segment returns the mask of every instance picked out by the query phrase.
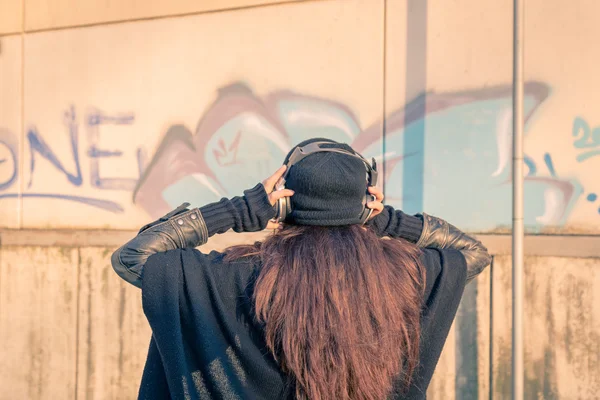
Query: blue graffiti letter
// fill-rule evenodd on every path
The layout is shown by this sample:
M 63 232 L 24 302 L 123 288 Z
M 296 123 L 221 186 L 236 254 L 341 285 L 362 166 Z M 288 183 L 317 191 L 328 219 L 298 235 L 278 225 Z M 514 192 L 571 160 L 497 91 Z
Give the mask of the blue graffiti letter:
M 137 182 L 137 179 L 127 178 L 101 178 L 99 170 L 100 158 L 122 157 L 123 152 L 118 150 L 112 151 L 98 148 L 99 137 L 100 135 L 99 127 L 106 124 L 117 125 L 132 124 L 134 119 L 134 115 L 111 116 L 105 115 L 100 111 L 96 110 L 88 116 L 87 120 L 88 130 L 88 138 L 90 145 L 87 153 L 90 158 L 91 178 L 92 185 L 100 189 L 119 190 L 133 190 Z
M 76 173 L 72 174 L 68 171 L 65 168 L 57 157 L 39 134 L 35 127 L 28 130 L 27 137 L 29 143 L 31 156 L 30 171 L 31 172 L 28 187 L 31 187 L 32 183 L 33 174 L 35 167 L 35 154 L 36 152 L 46 159 L 59 170 L 65 174 L 70 182 L 76 186 L 81 186 L 82 182 L 82 177 L 78 152 L 78 128 L 76 120 L 75 108 L 71 106 L 71 109 L 65 112 L 65 122 L 69 130 L 70 134 L 71 147 L 76 169 Z
M 573 130 L 572 132 L 574 137 L 578 137 L 574 142 L 574 147 L 579 149 L 594 148 L 597 150 L 592 150 L 582 153 L 577 156 L 577 161 L 581 162 L 589 158 L 600 155 L 600 127 L 598 127 L 591 129 L 588 123 L 581 117 L 576 117 L 573 123 Z

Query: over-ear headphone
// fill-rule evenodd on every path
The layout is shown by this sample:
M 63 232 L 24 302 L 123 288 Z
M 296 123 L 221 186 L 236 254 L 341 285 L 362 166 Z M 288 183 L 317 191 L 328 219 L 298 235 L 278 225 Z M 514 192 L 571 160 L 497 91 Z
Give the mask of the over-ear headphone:
M 287 168 L 283 176 L 277 184 L 275 190 L 280 190 L 285 188 L 285 181 L 293 165 L 312 154 L 323 152 L 334 152 L 350 156 L 361 160 L 365 166 L 367 175 L 366 178 L 367 187 L 377 185 L 378 174 L 375 159 L 373 158 L 371 163 L 358 153 L 349 151 L 341 148 L 329 147 L 322 147 L 325 145 L 330 146 L 336 143 L 320 141 L 322 142 L 313 142 L 301 147 L 297 147 L 290 156 L 286 164 Z M 283 222 L 292 212 L 291 201 L 289 197 L 283 197 L 278 200 L 276 207 L 277 214 L 275 219 L 279 222 Z M 371 195 L 367 189 L 363 201 L 363 208 L 359 216 L 361 225 L 365 223 L 371 215 L 373 210 L 366 207 L 367 202 L 376 200 L 375 196 Z

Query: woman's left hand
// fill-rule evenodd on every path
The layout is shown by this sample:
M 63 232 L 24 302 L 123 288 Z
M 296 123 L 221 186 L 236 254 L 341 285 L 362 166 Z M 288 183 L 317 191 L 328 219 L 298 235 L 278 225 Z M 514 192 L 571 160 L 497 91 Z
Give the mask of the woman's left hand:
M 375 200 L 367 203 L 366 207 L 373 210 L 372 215 L 371 213 L 370 219 L 372 219 L 382 212 L 384 208 L 383 202 L 384 196 L 383 192 L 378 188 L 374 186 L 368 187 L 368 192 L 374 196 L 375 196 Z
M 280 198 L 287 197 L 291 197 L 294 193 L 294 191 L 287 189 L 275 190 L 277 184 L 284 174 L 288 166 L 283 165 L 271 176 L 262 182 L 263 185 L 268 196 L 268 198 L 272 206 L 274 206 Z M 282 228 L 282 224 L 274 221 L 270 221 L 265 229 L 278 229 Z

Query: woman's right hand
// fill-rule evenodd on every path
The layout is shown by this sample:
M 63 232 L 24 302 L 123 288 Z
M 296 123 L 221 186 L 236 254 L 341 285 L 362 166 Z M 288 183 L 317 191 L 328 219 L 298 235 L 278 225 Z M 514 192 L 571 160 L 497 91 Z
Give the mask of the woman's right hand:
M 279 190 L 276 188 L 277 184 L 283 176 L 288 166 L 283 165 L 271 176 L 263 181 L 262 183 L 268 196 L 270 204 L 274 206 L 280 198 L 285 197 L 291 197 L 295 192 L 289 189 L 281 189 Z M 268 222 L 266 229 L 270 230 L 275 229 L 282 229 L 282 224 L 272 220 Z
M 289 197 L 294 194 L 294 190 L 286 189 L 276 190 L 276 186 L 277 184 L 284 174 L 288 166 L 283 165 L 271 176 L 263 181 L 262 183 L 268 196 L 270 203 L 274 206 L 280 198 L 285 197 Z
M 378 187 L 372 186 L 367 189 L 369 193 L 375 196 L 375 200 L 367 203 L 366 207 L 373 210 L 369 219 L 373 219 L 383 211 L 384 207 L 383 203 L 384 195 L 382 191 Z

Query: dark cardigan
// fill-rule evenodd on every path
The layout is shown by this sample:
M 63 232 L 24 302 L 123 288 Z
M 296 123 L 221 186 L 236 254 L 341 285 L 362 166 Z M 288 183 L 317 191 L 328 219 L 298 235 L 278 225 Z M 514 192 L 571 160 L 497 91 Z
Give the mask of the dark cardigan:
M 245 259 L 227 263 L 220 252 L 204 254 L 193 248 L 186 248 L 185 231 L 180 231 L 178 243 L 166 250 L 160 246 L 147 246 L 135 239 L 114 253 L 113 264 L 117 273 L 130 282 L 142 287 L 143 308 L 153 332 L 139 393 L 139 399 L 267 399 L 290 398 L 292 391 L 285 376 L 265 346 L 262 329 L 255 321 L 251 305 L 253 283 L 260 265 L 257 260 Z M 426 274 L 422 328 L 420 362 L 408 392 L 397 392 L 390 396 L 395 399 L 421 399 L 426 397 L 426 392 L 459 304 L 467 279 L 466 251 L 473 251 L 473 246 L 464 244 L 448 248 L 425 248 L 421 258 Z M 232 229 L 238 232 L 262 230 L 273 213 L 263 187 L 259 185 L 240 197 L 228 199 L 188 212 L 182 208 L 143 228 L 140 235 L 163 235 L 167 226 L 186 227 L 188 222 L 201 221 L 196 231 L 203 242 L 211 235 Z M 409 216 L 386 205 L 383 213 L 370 222 L 370 227 L 381 236 L 399 237 L 414 242 L 423 241 L 423 216 Z M 134 274 L 123 274 L 123 268 Z

